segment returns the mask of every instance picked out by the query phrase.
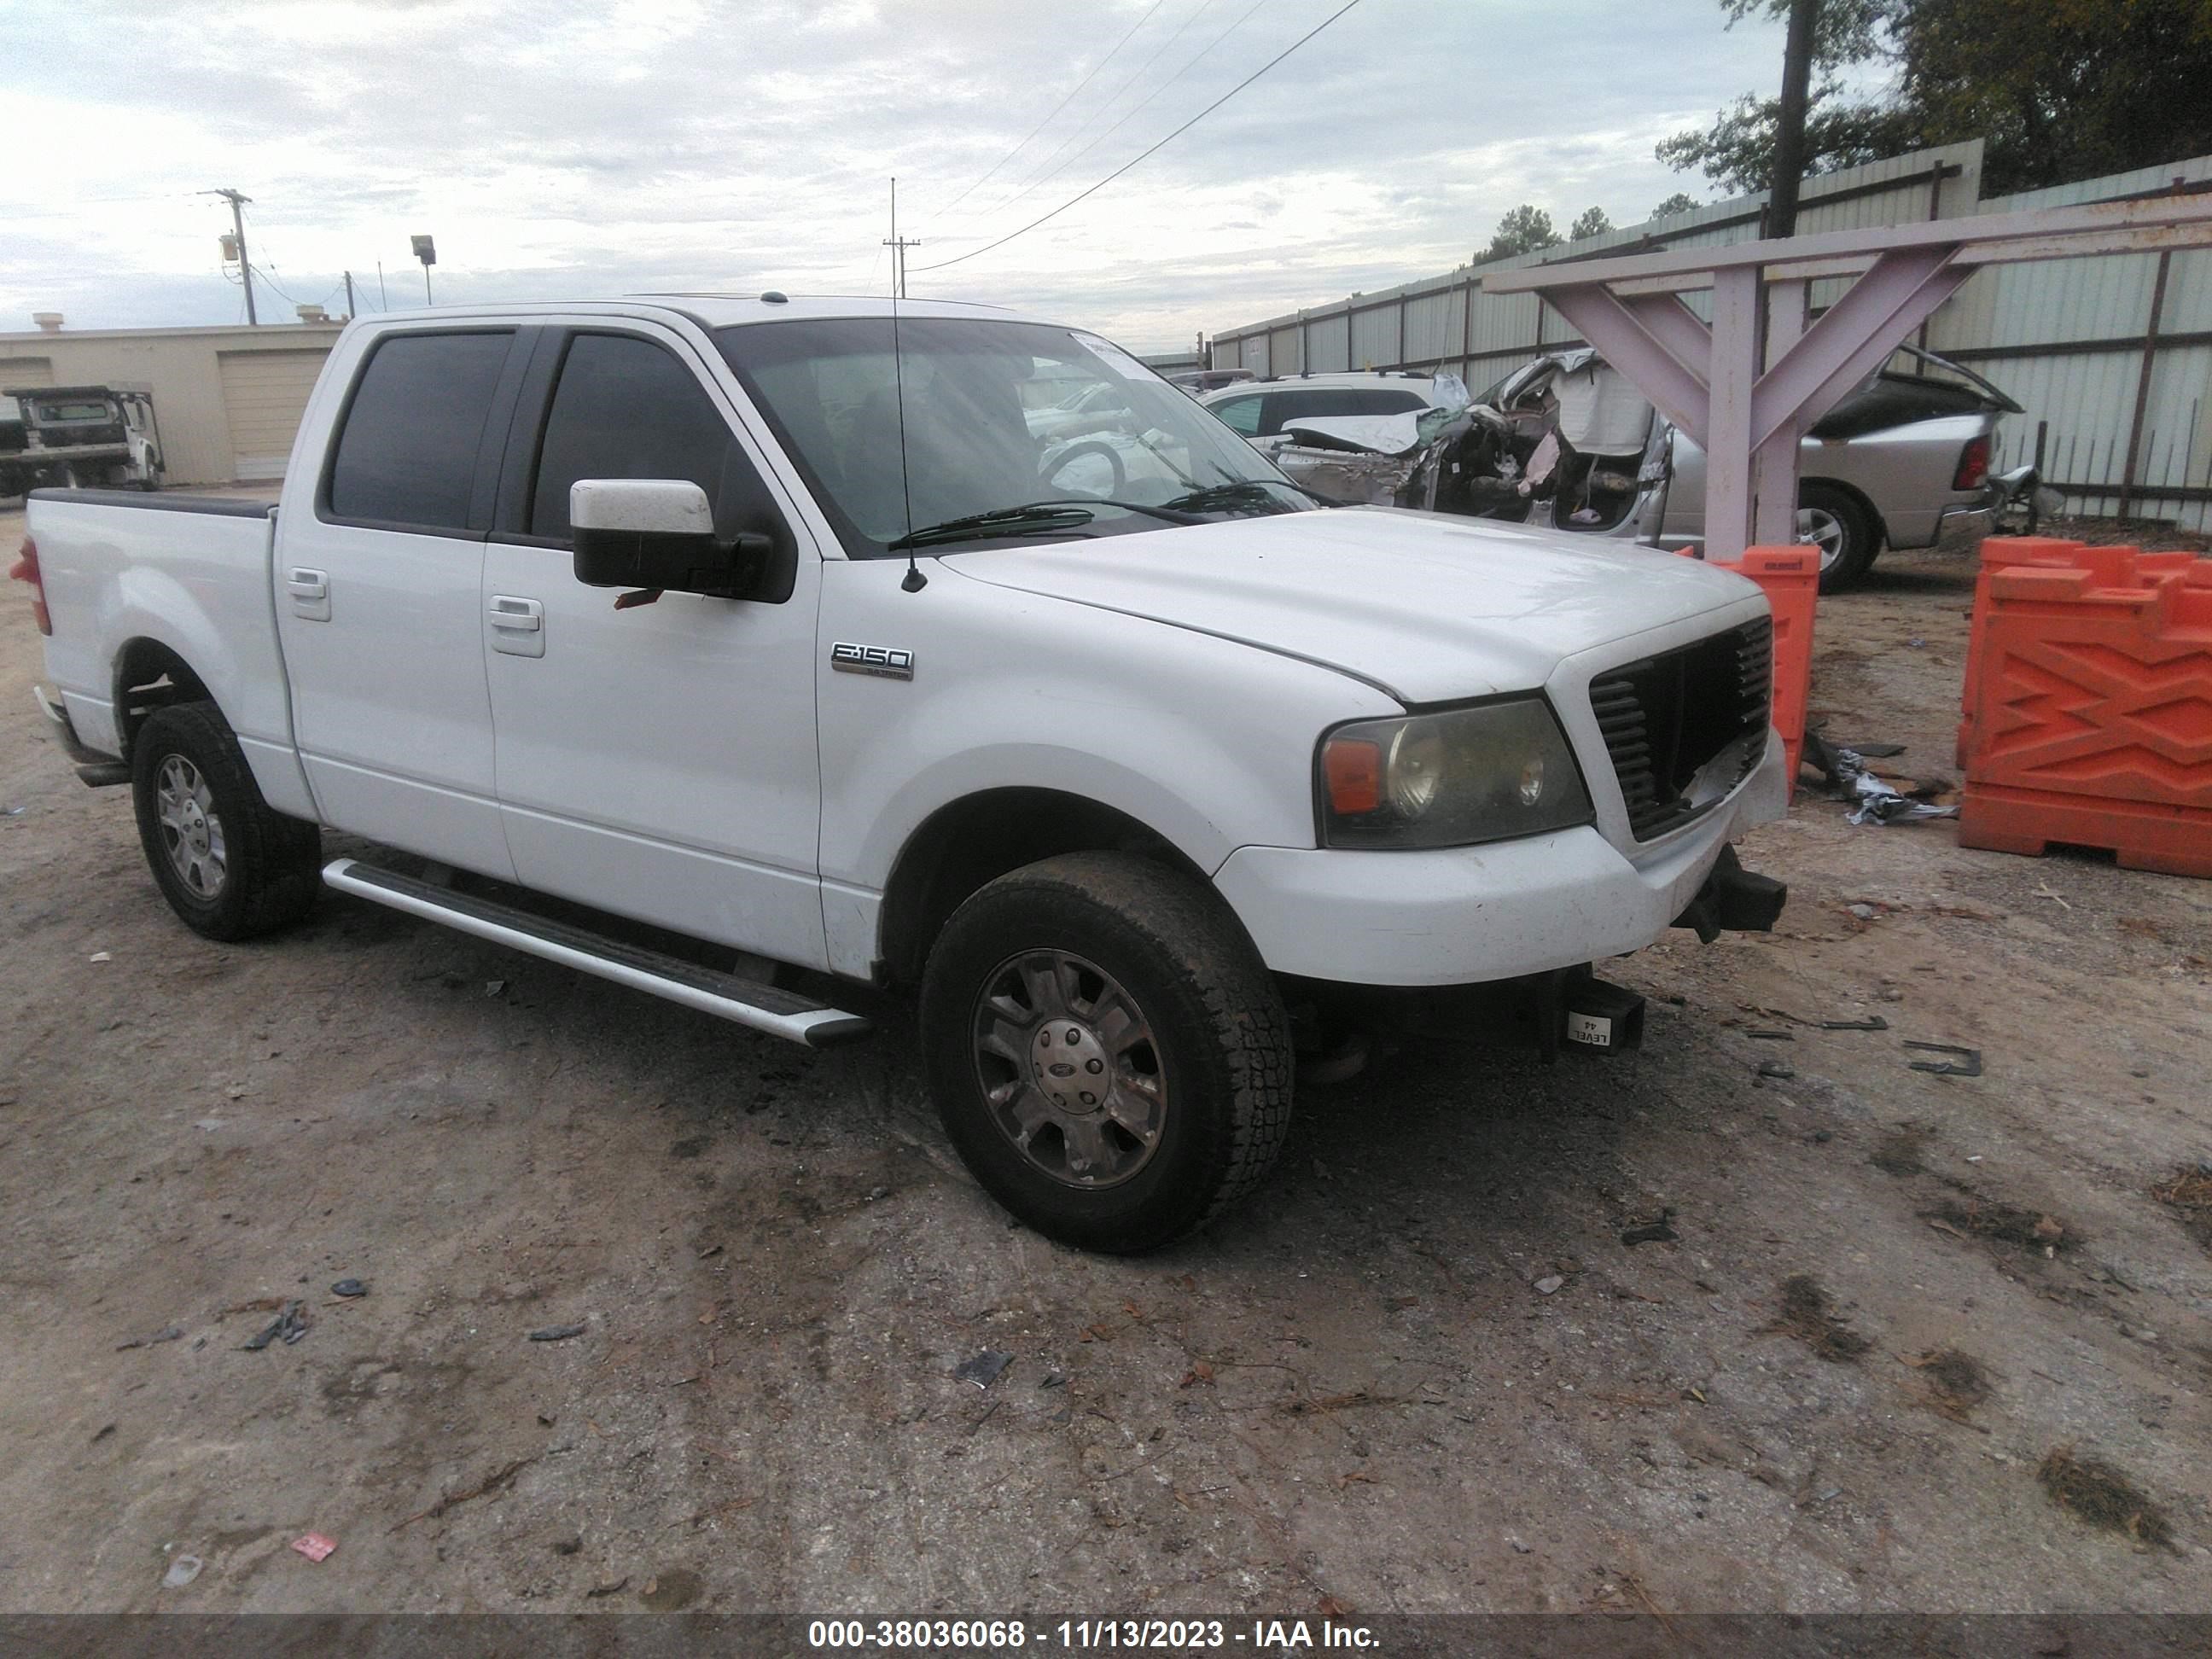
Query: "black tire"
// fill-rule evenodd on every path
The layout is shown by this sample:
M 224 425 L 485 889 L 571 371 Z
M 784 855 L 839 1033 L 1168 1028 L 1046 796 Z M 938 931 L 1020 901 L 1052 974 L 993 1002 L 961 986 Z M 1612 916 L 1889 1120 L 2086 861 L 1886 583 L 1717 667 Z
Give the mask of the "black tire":
M 1219 897 L 1195 880 L 1129 854 L 1085 852 L 1051 858 L 995 879 L 960 906 L 933 945 L 924 975 L 920 1018 L 926 1073 L 948 1136 L 982 1185 L 1012 1214 L 1048 1237 L 1082 1249 L 1122 1255 L 1155 1249 L 1199 1229 L 1258 1183 L 1279 1150 L 1290 1122 L 1293 1062 L 1286 1016 L 1273 980 Z M 1028 1044 L 1093 1039 L 1085 1016 L 1119 995 L 1149 1036 L 1133 1048 L 1063 1049 L 1066 1054 L 1117 1053 L 1102 1099 L 1138 1073 L 1156 1079 L 1144 1102 L 1153 1113 L 1149 1138 L 1131 1133 L 1109 1104 L 1054 1114 L 1038 1082 L 1063 1092 L 1080 1085 L 1051 1079 Z M 993 988 L 1022 976 L 1018 965 L 1071 957 L 1098 970 L 1089 981 L 1075 969 L 1074 1017 L 1042 1018 L 1018 1032 L 1029 1073 L 978 1037 Z M 1025 1151 L 988 1093 L 994 1078 L 1053 1121 L 1032 1131 Z M 1056 1159 L 1078 1170 L 1081 1149 L 1096 1144 L 1131 1167 L 1105 1184 L 1043 1167 Z
M 217 940 L 238 941 L 276 931 L 306 916 L 319 892 L 320 838 L 318 826 L 277 813 L 266 805 L 231 731 L 213 702 L 201 702 L 159 708 L 140 727 L 132 744 L 133 798 L 142 844 L 155 881 L 179 916 L 197 933 Z
M 1816 525 L 1824 518 L 1838 538 L 1832 557 L 1825 544 L 1818 591 L 1824 594 L 1844 591 L 1862 580 L 1881 550 L 1881 533 L 1874 514 L 1859 497 L 1847 490 L 1817 481 L 1802 484 L 1799 495 L 1799 513 L 1814 514 Z

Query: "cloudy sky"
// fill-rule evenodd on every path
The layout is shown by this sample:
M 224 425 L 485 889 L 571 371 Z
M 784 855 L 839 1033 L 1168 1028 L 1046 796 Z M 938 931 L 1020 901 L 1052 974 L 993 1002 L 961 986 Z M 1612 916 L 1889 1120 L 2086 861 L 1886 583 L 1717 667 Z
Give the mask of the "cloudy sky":
M 897 174 L 913 294 L 992 300 L 1090 325 L 1141 349 L 1445 269 L 1468 258 L 1510 206 L 1531 200 L 1565 222 L 1592 204 L 1628 224 L 1676 189 L 1715 193 L 1651 159 L 1656 139 L 1779 77 L 1780 30 L 1762 25 L 1725 29 L 1716 0 L 1367 0 L 1123 179 L 1000 249 L 975 251 L 1090 186 L 1184 121 L 1337 9 L 1342 0 L 832 0 L 791 6 L 752 0 L 383 0 L 383 3 L 0 0 L 0 125 L 15 162 L 0 185 L 0 331 L 27 329 L 32 311 L 61 310 L 72 328 L 242 321 L 242 295 L 219 262 L 228 206 L 197 191 L 241 189 L 264 319 L 290 319 L 294 301 L 342 307 L 341 271 L 350 266 L 363 305 L 409 305 L 423 292 L 409 234 L 435 234 L 439 301 L 567 297 L 671 288 L 883 292 L 890 176 Z

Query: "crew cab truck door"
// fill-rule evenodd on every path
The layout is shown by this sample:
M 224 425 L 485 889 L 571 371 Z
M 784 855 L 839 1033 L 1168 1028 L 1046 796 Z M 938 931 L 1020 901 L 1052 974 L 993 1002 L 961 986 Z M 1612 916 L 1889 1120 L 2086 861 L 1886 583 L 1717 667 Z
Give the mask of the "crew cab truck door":
M 321 818 L 328 824 L 481 873 L 510 878 L 514 872 L 495 802 L 490 699 L 484 678 L 482 607 L 485 537 L 491 523 L 501 458 L 526 359 L 520 331 L 509 327 L 378 332 L 359 354 L 308 503 L 290 496 L 277 521 L 273 600 L 290 685 L 296 744 Z
M 550 331 L 538 349 L 517 422 L 479 605 L 497 740 L 497 787 L 519 879 L 530 887 L 789 963 L 825 965 L 817 860 L 819 798 L 813 667 L 820 556 L 761 465 L 727 371 L 672 329 L 641 320 Z M 785 581 L 779 596 L 735 599 L 677 591 L 617 610 L 620 592 L 576 580 L 569 531 L 570 487 L 580 479 L 686 479 L 705 490 L 720 536 L 767 535 Z

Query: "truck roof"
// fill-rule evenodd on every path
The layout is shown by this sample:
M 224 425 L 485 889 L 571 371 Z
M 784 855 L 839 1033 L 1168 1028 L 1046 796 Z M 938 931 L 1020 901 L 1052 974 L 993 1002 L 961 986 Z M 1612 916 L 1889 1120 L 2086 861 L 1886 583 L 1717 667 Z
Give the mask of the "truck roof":
M 357 320 L 370 322 L 451 321 L 474 318 L 512 319 L 533 316 L 598 313 L 632 316 L 645 309 L 679 313 L 708 328 L 795 319 L 889 317 L 894 307 L 883 295 L 787 295 L 769 289 L 775 296 L 700 291 L 646 293 L 606 299 L 473 305 L 457 305 L 368 313 Z M 896 307 L 901 318 L 991 316 L 1004 320 L 1040 322 L 1047 319 L 1024 316 L 1001 307 L 979 302 L 938 300 L 902 300 Z

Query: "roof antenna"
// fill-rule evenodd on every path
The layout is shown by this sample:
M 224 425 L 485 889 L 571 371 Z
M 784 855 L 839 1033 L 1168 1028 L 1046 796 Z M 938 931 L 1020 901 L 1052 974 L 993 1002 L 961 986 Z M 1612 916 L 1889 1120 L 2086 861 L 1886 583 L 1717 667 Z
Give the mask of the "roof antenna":
M 914 528 L 907 447 L 903 397 L 902 358 L 900 342 L 899 301 L 904 270 L 903 246 L 899 243 L 896 222 L 896 176 L 890 181 L 891 246 L 895 253 L 890 293 L 892 335 L 902 496 L 909 569 L 900 584 L 903 592 L 917 592 L 927 585 L 927 579 L 920 570 L 911 538 Z

